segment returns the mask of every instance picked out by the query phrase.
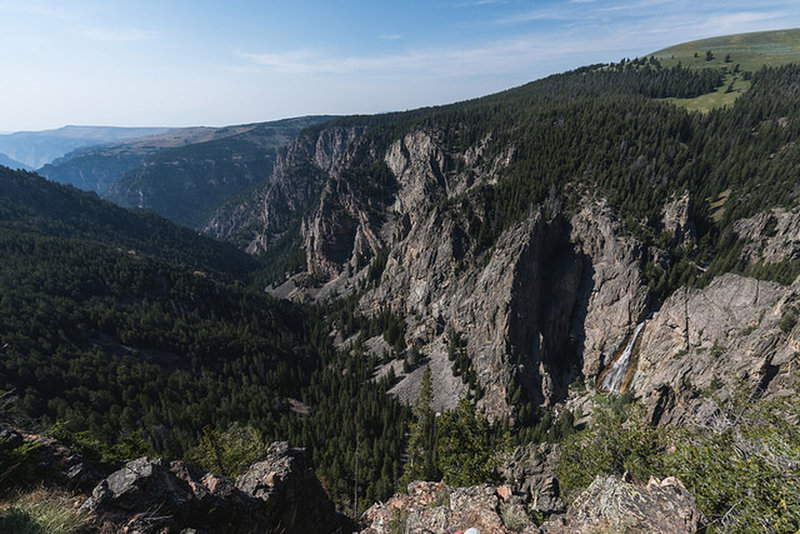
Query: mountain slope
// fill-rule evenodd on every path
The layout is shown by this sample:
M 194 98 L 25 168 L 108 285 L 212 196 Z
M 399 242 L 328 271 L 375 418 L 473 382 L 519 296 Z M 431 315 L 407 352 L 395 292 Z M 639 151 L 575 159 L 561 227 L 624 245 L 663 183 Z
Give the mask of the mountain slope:
M 100 199 L 94 194 L 50 182 L 32 173 L 16 172 L 0 167 L 0 226 L 23 232 L 69 239 L 88 240 L 138 253 L 155 255 L 189 268 L 205 271 L 224 278 L 241 278 L 260 267 L 259 263 L 224 243 L 214 241 L 152 214 L 131 212 Z
M 670 67 L 677 64 L 700 70 L 719 70 L 725 74 L 725 82 L 715 92 L 690 99 L 675 98 L 669 100 L 691 111 L 707 111 L 719 107 L 729 105 L 749 88 L 752 74 L 764 66 L 777 66 L 800 62 L 800 29 L 760 32 L 723 36 L 684 43 L 658 51 L 651 54 Z
M 277 150 L 293 141 L 303 128 L 331 119 L 329 117 L 305 117 L 231 128 L 231 135 L 218 135 L 215 139 L 160 151 L 149 156 L 110 185 L 105 196 L 120 205 L 151 209 L 172 220 L 190 227 L 202 227 L 210 214 L 215 209 L 247 188 L 267 178 L 271 172 Z
M 727 64 L 732 68 L 737 62 L 742 70 L 754 72 L 764 66 L 779 66 L 800 61 L 800 29 L 790 29 L 786 30 L 758 32 L 721 36 L 683 43 L 654 52 L 653 56 L 666 62 L 679 61 L 688 66 L 703 67 L 719 67 Z M 714 58 L 709 60 L 706 54 L 711 51 Z
M 29 171 L 33 169 L 25 164 L 8 157 L 8 156 L 4 154 L 0 154 L 0 165 L 11 168 L 21 170 L 25 170 Z
M 148 136 L 76 149 L 41 167 L 38 172 L 49 179 L 64 184 L 72 185 L 87 191 L 94 191 L 103 196 L 111 184 L 128 170 L 141 163 L 144 158 L 161 150 L 206 141 L 240 132 L 242 128 L 231 127 L 227 128 L 192 127 L 175 129 Z
M 410 368 L 394 392 L 413 401 L 423 362 L 429 362 L 438 385 L 436 406 L 450 409 L 463 394 L 480 398 L 479 406 L 496 417 L 511 416 L 524 425 L 536 421 L 538 408 L 567 401 L 575 382 L 624 390 L 638 383 L 637 396 L 648 403 L 653 419 L 682 420 L 704 402 L 691 387 L 669 396 L 675 376 L 652 362 L 669 352 L 703 354 L 707 341 L 676 332 L 670 346 L 661 345 L 656 354 L 639 355 L 634 348 L 620 383 L 607 387 L 601 380 L 643 322 L 643 340 L 648 338 L 647 320 L 682 285 L 704 286 L 727 270 L 791 281 L 800 270 L 800 259 L 789 250 L 767 261 L 757 255 L 742 255 L 754 238 L 737 229 L 751 218 L 778 221 L 769 209 L 797 210 L 798 196 L 794 178 L 800 165 L 797 143 L 798 71 L 793 66 L 761 70 L 753 76 L 753 87 L 730 107 L 707 115 L 691 113 L 656 99 L 711 92 L 720 82 L 720 74 L 662 65 L 648 58 L 619 64 L 590 66 L 485 98 L 405 115 L 343 118 L 305 133 L 282 154 L 272 178 L 250 199 L 219 212 L 207 229 L 220 236 L 235 237 L 240 245 L 272 257 L 289 238 L 304 245 L 305 262 L 293 264 L 300 272 L 275 292 L 297 298 L 357 295 L 360 312 L 371 317 L 387 309 L 404 319 L 404 341 L 393 354 Z M 741 345 L 726 345 L 713 361 L 691 357 L 683 371 L 687 383 L 717 379 L 734 388 L 734 365 L 743 366 L 747 386 L 774 392 L 791 382 L 784 350 L 792 340 L 784 333 L 761 362 L 745 356 Z M 643 383 L 635 372 L 638 358 L 658 372 Z M 453 340 L 462 340 L 465 357 L 452 352 Z M 746 283 L 727 278 L 728 292 Z M 772 313 L 789 313 L 783 304 Z M 779 290 L 788 300 L 792 288 Z
M 58 129 L 32 132 L 19 132 L 0 135 L 0 153 L 4 153 L 13 159 L 21 162 L 32 168 L 38 168 L 71 151 L 81 147 L 107 143 L 135 137 L 140 137 L 165 132 L 167 128 L 131 128 L 80 126 L 66 126 Z

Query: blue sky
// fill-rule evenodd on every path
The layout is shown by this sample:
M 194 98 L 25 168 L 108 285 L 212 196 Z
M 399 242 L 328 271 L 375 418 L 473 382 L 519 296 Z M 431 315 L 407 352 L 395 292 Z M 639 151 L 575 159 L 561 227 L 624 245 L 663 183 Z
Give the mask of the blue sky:
M 131 0 L 15 1 L 0 0 L 0 59 L 6 70 L 0 88 L 0 131 L 35 130 L 74 124 L 133 126 L 225 125 L 321 113 L 343 114 L 391 111 L 447 103 L 491 93 L 585 64 L 639 56 L 679 42 L 732 33 L 800 27 L 800 7 L 795 0 L 744 1 L 740 0 L 575 0 L 553 1 L 492 0 L 362 1 Z

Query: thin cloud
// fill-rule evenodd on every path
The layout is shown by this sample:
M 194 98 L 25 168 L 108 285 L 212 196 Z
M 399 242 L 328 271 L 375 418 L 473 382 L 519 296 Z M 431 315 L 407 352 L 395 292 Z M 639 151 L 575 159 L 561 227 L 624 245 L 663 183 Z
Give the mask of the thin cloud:
M 394 41 L 402 39 L 402 36 L 398 34 L 385 34 L 379 36 L 380 39 L 390 41 Z
M 392 77 L 418 73 L 424 76 L 469 76 L 479 73 L 483 75 L 517 73 L 527 70 L 541 58 L 579 52 L 583 44 L 574 44 L 565 40 L 558 46 L 550 36 L 542 38 L 528 37 L 491 42 L 479 47 L 419 50 L 404 53 L 369 56 L 334 57 L 312 50 L 297 50 L 280 53 L 237 53 L 238 57 L 246 60 L 246 64 L 231 68 L 238 72 L 259 72 L 279 74 L 342 75 L 363 75 L 377 77 Z
M 105 42 L 126 42 L 149 41 L 156 38 L 156 34 L 150 31 L 138 29 L 107 29 L 99 28 L 85 27 L 80 30 L 84 37 L 92 41 Z
M 571 17 L 565 10 L 559 9 L 541 9 L 508 16 L 496 19 L 494 23 L 501 24 L 517 24 L 527 22 L 543 20 L 567 20 Z
M 74 15 L 68 11 L 34 4 L 30 5 L 26 4 L 27 5 L 9 4 L 5 3 L 0 5 L 0 10 L 7 11 L 12 11 L 34 15 L 59 20 L 66 21 L 75 20 Z

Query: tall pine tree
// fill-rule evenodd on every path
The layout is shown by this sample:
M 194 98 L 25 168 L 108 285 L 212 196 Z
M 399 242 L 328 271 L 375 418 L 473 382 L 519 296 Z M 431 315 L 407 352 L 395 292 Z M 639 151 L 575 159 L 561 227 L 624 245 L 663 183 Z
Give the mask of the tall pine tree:
M 423 372 L 421 384 L 416 404 L 414 408 L 414 419 L 410 425 L 410 433 L 408 445 L 408 458 L 403 476 L 399 482 L 404 486 L 415 480 L 439 480 L 441 475 L 437 467 L 436 456 L 436 422 L 435 415 L 431 407 L 433 399 L 432 384 L 432 372 L 428 364 Z

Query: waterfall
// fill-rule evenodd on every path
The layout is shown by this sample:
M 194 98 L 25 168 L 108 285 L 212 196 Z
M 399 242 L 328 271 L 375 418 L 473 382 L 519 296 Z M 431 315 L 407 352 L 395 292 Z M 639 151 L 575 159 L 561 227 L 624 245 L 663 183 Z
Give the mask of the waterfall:
M 601 382 L 600 389 L 609 392 L 620 392 L 631 363 L 631 359 L 637 338 L 644 325 L 644 322 L 637 324 L 627 344 L 622 352 L 612 363 L 609 369 L 606 370 Z

